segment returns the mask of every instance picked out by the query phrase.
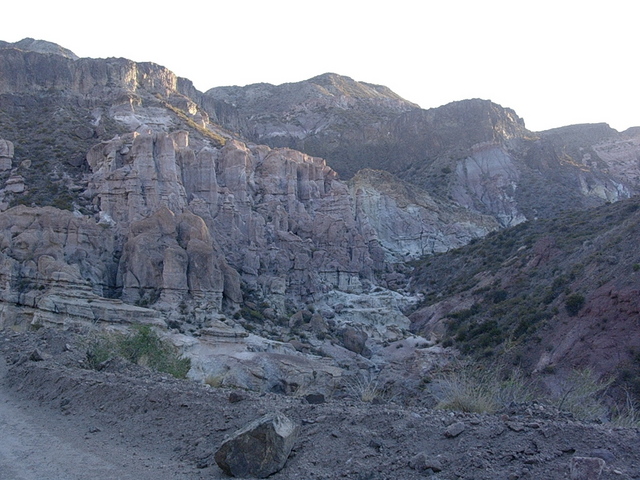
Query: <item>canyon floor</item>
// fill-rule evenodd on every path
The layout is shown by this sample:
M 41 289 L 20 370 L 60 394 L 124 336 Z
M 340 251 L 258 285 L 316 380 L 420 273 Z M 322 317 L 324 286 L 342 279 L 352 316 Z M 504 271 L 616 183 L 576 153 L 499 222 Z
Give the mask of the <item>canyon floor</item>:
M 217 466 L 212 456 L 225 437 L 261 415 L 277 409 L 302 425 L 301 433 L 285 467 L 270 479 L 420 479 L 556 479 L 571 478 L 640 479 L 640 431 L 635 428 L 618 428 L 608 424 L 580 423 L 564 413 L 540 404 L 514 405 L 495 415 L 458 413 L 424 408 L 409 408 L 387 401 L 368 403 L 348 398 L 335 398 L 319 404 L 309 404 L 304 397 L 277 395 L 215 388 L 154 373 L 146 368 L 113 359 L 99 371 L 83 368 L 84 353 L 81 340 L 69 332 L 45 329 L 35 332 L 0 331 L 0 426 L 0 479 L 171 479 L 228 478 Z M 604 460 L 604 468 L 599 477 L 570 477 L 570 465 L 577 456 Z

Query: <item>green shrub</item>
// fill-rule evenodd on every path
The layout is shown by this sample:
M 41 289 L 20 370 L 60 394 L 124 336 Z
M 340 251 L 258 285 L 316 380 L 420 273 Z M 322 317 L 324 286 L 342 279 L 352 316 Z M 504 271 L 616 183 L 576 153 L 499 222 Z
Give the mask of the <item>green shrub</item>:
M 116 336 L 104 332 L 100 334 L 90 336 L 87 342 L 86 351 L 86 359 L 85 361 L 88 367 L 92 369 L 100 369 L 105 362 L 115 357 L 118 348 L 117 345 Z
M 508 293 L 504 290 L 498 290 L 489 295 L 489 299 L 493 302 L 491 303 L 497 304 L 507 299 L 508 295 Z
M 106 361 L 112 358 L 119 357 L 136 364 L 147 366 L 157 371 L 169 374 L 177 378 L 185 378 L 191 366 L 190 359 L 181 356 L 175 346 L 167 341 L 162 339 L 149 326 L 135 326 L 133 332 L 127 335 L 115 334 L 101 334 L 92 339 L 88 346 L 86 355 L 87 363 L 90 368 L 97 368 Z
M 567 312 L 570 316 L 576 316 L 584 305 L 585 301 L 585 297 L 579 294 L 571 294 L 566 298 L 565 303 L 565 308 Z

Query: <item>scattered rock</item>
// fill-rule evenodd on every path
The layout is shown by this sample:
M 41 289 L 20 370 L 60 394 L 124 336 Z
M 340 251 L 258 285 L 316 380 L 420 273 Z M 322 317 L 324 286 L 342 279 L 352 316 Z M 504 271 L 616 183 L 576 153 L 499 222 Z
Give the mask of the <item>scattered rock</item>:
M 602 458 L 592 457 L 572 457 L 570 464 L 570 480 L 595 480 L 599 479 L 606 463 Z
M 324 395 L 319 393 L 314 393 L 316 394 L 307 394 L 304 398 L 308 404 L 321 404 L 325 402 L 325 397 Z
M 237 477 L 251 476 L 261 478 L 265 478 L 283 468 L 297 438 L 299 431 L 299 426 L 283 414 L 278 412 L 268 414 L 252 422 L 242 429 L 238 431 L 230 438 L 223 443 L 215 454 L 215 461 L 222 470 L 229 475 Z
M 410 459 L 409 464 L 410 468 L 417 470 L 426 470 L 430 469 L 432 472 L 437 473 L 443 470 L 443 466 L 441 461 L 437 457 L 433 457 L 427 454 L 428 453 L 421 452 Z
M 374 449 L 379 452 L 382 449 L 383 445 L 381 442 L 376 439 L 372 439 L 369 443 L 368 446 Z
M 309 350 L 309 346 L 296 339 L 293 339 L 289 341 L 289 343 L 296 351 L 300 352 L 304 352 Z
M 43 361 L 45 359 L 45 355 L 38 349 L 35 349 L 31 354 L 29 357 L 29 360 L 39 362 L 39 361 Z
M 5 191 L 13 193 L 21 193 L 25 191 L 25 182 L 24 178 L 20 175 L 11 175 L 7 180 L 5 184 Z
M 298 311 L 290 317 L 289 322 L 289 327 L 292 328 L 298 328 L 304 324 L 304 319 L 302 311 Z
M 610 451 L 606 449 L 600 448 L 599 449 L 595 449 L 593 450 L 589 453 L 590 457 L 595 457 L 603 459 L 605 462 L 609 463 L 613 463 L 616 459 L 615 455 Z
M 340 331 L 339 334 L 342 344 L 346 349 L 363 356 L 367 356 L 366 342 L 368 338 L 367 334 L 361 330 L 348 326 Z
M 519 432 L 523 431 L 525 427 L 524 426 L 522 423 L 514 422 L 507 422 L 507 424 L 508 428 L 515 432 Z
M 94 135 L 94 130 L 88 126 L 84 125 L 79 125 L 81 126 L 77 126 L 73 129 L 72 129 L 71 133 L 81 139 L 86 140 L 92 138 Z
M 316 313 L 311 317 L 310 323 L 309 321 L 309 326 L 312 332 L 313 332 L 317 335 L 321 335 L 329 333 L 329 327 L 325 319 L 320 314 Z
M 449 438 L 454 438 L 461 434 L 461 433 L 465 431 L 466 427 L 464 423 L 460 422 L 456 422 L 449 426 L 444 432 L 444 436 L 445 436 Z
M 246 396 L 236 391 L 232 391 L 229 395 L 228 399 L 229 403 L 238 403 L 246 399 Z

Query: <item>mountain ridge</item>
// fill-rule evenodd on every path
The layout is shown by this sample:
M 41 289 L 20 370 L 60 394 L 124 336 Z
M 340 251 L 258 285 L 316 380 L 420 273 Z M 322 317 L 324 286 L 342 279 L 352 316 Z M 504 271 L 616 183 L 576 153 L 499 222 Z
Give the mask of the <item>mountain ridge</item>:
M 316 98 L 306 94 L 315 79 L 269 88 L 268 101 L 259 96 L 255 101 L 253 87 L 234 87 L 234 103 L 223 96 L 224 88 L 210 90 L 204 95 L 210 97 L 219 121 L 253 141 L 296 149 L 324 158 L 346 180 L 363 168 L 386 170 L 406 181 L 421 187 L 442 199 L 449 199 L 480 214 L 493 216 L 505 227 L 530 218 L 549 217 L 572 205 L 578 208 L 585 208 L 628 197 L 638 191 L 638 169 L 632 160 L 638 152 L 638 130 L 633 128 L 621 133 L 603 124 L 568 126 L 537 133 L 528 131 L 523 120 L 513 111 L 487 100 L 475 99 L 456 101 L 427 111 L 404 103 L 400 109 L 352 100 L 348 111 L 333 95 L 324 95 L 321 109 Z M 328 78 L 335 80 L 340 77 L 329 73 Z M 561 202 L 550 200 L 558 197 L 565 197 Z
M 640 310 L 636 299 L 640 288 L 639 265 L 635 244 L 640 223 L 638 196 L 590 210 L 567 212 L 557 218 L 527 222 L 513 228 L 495 232 L 456 251 L 427 257 L 416 263 L 411 285 L 424 293 L 424 305 L 411 315 L 413 330 L 427 336 L 438 335 L 445 344 L 456 345 L 464 351 L 479 356 L 503 358 L 530 371 L 542 372 L 550 383 L 571 369 L 590 368 L 599 375 L 615 377 L 618 384 L 640 397 L 640 365 L 637 354 L 640 347 L 640 337 L 635 326 Z
M 289 392 L 311 384 L 322 393 L 352 371 L 375 371 L 385 378 L 401 377 L 402 388 L 414 395 L 421 378 L 453 352 L 445 340 L 422 326 L 430 322 L 408 318 L 421 294 L 430 298 L 431 278 L 412 273 L 414 260 L 433 254 L 466 255 L 464 246 L 490 234 L 488 241 L 510 235 L 574 211 L 581 211 L 634 197 L 640 187 L 640 128 L 620 133 L 603 124 L 572 126 L 531 133 L 515 112 L 487 100 L 471 98 L 424 111 L 385 88 L 333 74 L 279 86 L 220 87 L 204 93 L 160 65 L 123 59 L 73 59 L 59 53 L 29 51 L 10 45 L 0 49 L 0 222 L 3 226 L 0 270 L 0 324 L 5 328 L 96 323 L 126 327 L 132 318 L 164 330 L 193 359 L 192 379 L 219 378 L 222 385 Z M 417 364 L 411 376 L 400 375 L 396 356 Z M 469 323 L 458 326 L 481 336 Z

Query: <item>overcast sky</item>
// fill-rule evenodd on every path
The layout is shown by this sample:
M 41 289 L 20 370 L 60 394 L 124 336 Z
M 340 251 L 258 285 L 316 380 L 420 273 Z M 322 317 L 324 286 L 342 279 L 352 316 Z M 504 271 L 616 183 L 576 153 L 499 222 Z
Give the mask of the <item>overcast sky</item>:
M 56 42 L 83 57 L 123 57 L 138 61 L 151 61 L 165 66 L 180 76 L 190 78 L 199 90 L 226 85 L 243 85 L 261 82 L 276 84 L 301 81 L 326 72 L 334 72 L 361 81 L 384 85 L 425 109 L 468 98 L 485 98 L 514 109 L 525 121 L 528 128 L 537 131 L 570 124 L 604 122 L 619 130 L 640 125 L 640 15 L 640 3 L 636 0 L 579 1 L 569 0 L 394 0 L 390 1 L 328 0 L 313 2 L 282 0 L 220 0 L 168 2 L 136 0 L 104 2 L 33 0 L 8 2 L 0 10 L 3 19 L 0 40 L 15 42 L 26 36 Z

